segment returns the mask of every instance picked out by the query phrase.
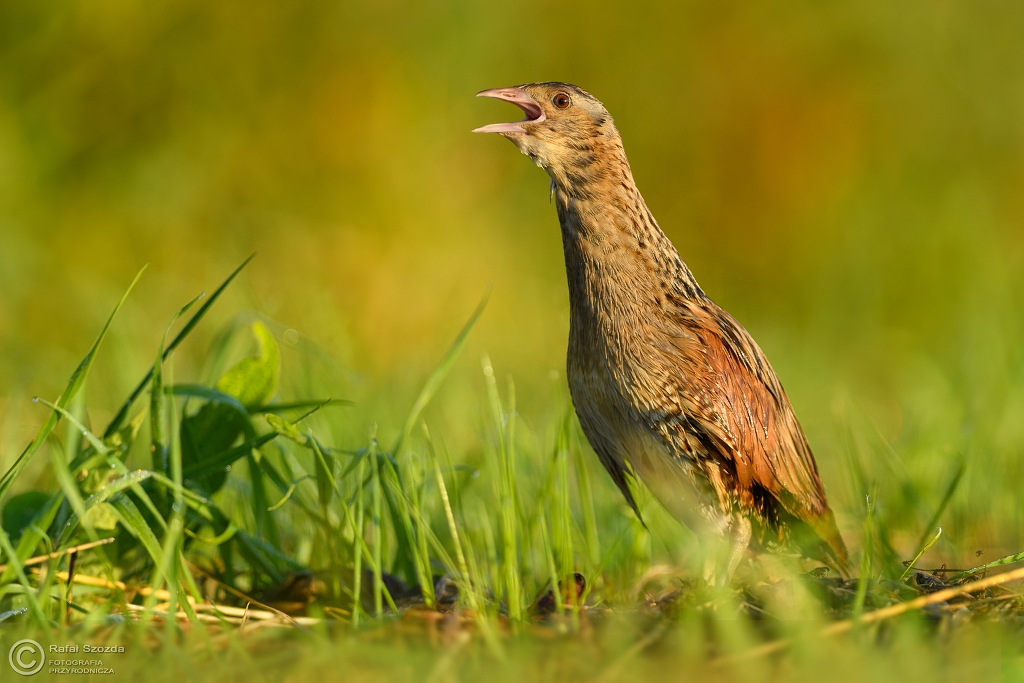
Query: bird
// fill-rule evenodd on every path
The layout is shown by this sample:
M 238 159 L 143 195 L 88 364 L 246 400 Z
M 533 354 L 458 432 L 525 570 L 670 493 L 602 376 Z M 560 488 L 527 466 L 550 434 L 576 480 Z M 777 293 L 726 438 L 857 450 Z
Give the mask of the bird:
M 485 125 L 472 132 L 500 134 L 547 172 L 561 230 L 570 304 L 570 326 L 566 365 L 570 394 L 581 428 L 600 461 L 639 518 L 640 513 L 629 483 L 638 477 L 667 511 L 697 535 L 704 553 L 703 578 L 713 585 L 728 585 L 748 550 L 795 553 L 820 561 L 847 578 L 850 574 L 849 554 L 830 507 L 811 448 L 784 389 L 763 351 L 739 322 L 710 299 L 660 227 L 638 189 L 612 116 L 598 99 L 580 87 L 560 82 L 542 82 L 480 91 L 477 95 L 517 105 L 526 115 L 521 121 Z

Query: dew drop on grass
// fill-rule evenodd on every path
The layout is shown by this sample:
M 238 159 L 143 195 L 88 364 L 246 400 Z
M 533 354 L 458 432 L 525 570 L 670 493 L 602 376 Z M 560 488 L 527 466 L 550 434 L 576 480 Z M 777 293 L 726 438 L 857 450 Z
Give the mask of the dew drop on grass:
M 287 329 L 283 334 L 283 339 L 284 343 L 290 346 L 294 346 L 298 344 L 299 340 L 299 333 L 294 329 Z

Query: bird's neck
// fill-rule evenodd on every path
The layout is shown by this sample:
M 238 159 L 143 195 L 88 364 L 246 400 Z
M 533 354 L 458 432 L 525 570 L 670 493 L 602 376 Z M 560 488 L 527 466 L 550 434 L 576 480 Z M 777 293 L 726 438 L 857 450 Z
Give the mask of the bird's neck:
M 658 225 L 637 188 L 620 142 L 615 138 L 604 150 L 595 150 L 588 165 L 574 165 L 571 171 L 549 171 L 554 185 L 565 256 L 573 324 L 585 324 L 586 319 L 637 315 L 644 315 L 654 307 L 665 305 L 665 297 L 701 300 L 706 297 L 673 245 Z

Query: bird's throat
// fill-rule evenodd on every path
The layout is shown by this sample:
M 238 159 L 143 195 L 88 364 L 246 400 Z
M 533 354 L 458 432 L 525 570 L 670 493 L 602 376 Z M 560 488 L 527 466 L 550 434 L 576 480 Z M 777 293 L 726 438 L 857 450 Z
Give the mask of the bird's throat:
M 596 159 L 591 165 L 560 174 L 551 173 L 555 186 L 555 199 L 562 233 L 573 329 L 600 327 L 617 334 L 618 321 L 642 319 L 653 314 L 665 295 L 694 299 L 703 298 L 703 293 L 672 243 L 658 225 L 637 187 L 620 146 L 620 153 Z

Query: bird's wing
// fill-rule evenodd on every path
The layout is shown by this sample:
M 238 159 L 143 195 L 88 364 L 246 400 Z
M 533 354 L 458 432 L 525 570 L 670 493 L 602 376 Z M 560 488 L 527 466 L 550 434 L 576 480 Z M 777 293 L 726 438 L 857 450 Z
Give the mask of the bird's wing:
M 744 506 L 756 507 L 765 503 L 758 498 L 768 494 L 790 515 L 808 524 L 830 547 L 837 557 L 845 562 L 846 550 L 835 524 L 811 451 L 787 396 L 764 354 L 744 328 L 724 310 L 708 301 L 703 305 L 690 307 L 672 320 L 656 336 L 664 346 L 660 351 L 673 357 L 668 382 L 679 394 L 675 401 L 681 410 L 680 428 L 690 433 L 733 481 L 733 487 Z
M 603 392 L 599 390 L 605 383 L 603 378 L 595 375 L 594 369 L 585 362 L 585 357 L 574 357 L 570 355 L 569 363 L 581 365 L 576 372 L 570 372 L 570 390 L 573 395 L 573 401 L 580 424 L 600 461 L 642 524 L 646 525 L 630 488 L 629 480 L 634 474 L 628 464 L 628 460 L 624 455 L 616 427 L 608 420 L 608 415 L 614 413 L 603 399 Z
M 648 528 L 629 485 L 629 479 L 635 475 L 628 467 L 626 459 L 608 449 L 607 442 L 593 440 L 591 443 L 600 461 L 620 491 L 643 527 Z

